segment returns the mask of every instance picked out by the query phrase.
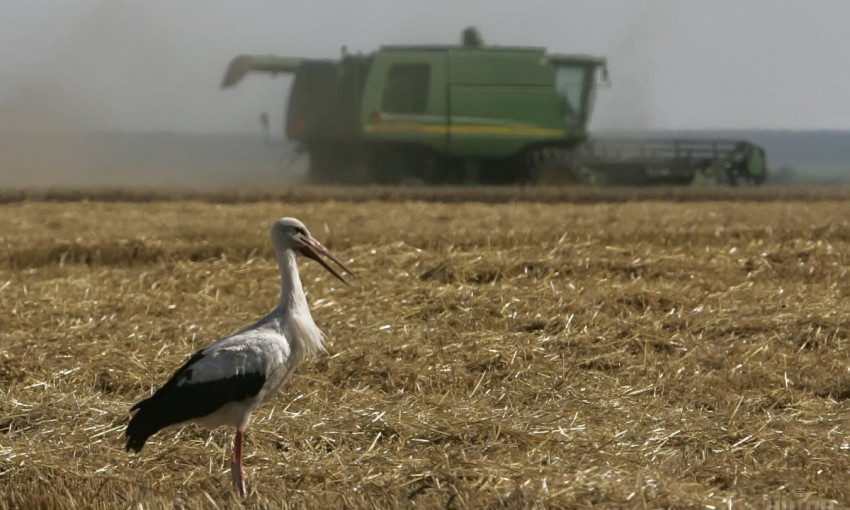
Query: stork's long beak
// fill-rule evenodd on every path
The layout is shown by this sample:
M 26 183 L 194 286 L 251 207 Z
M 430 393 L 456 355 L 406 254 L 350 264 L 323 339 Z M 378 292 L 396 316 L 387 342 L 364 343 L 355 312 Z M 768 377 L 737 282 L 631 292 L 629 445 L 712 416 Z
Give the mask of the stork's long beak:
M 357 276 L 348 268 L 335 256 L 317 240 L 309 236 L 303 236 L 301 239 L 304 244 L 300 252 L 305 256 L 320 263 L 323 267 L 345 284 L 350 285 L 340 274 L 323 259 L 320 256 L 320 254 L 325 256 L 331 260 L 351 276 Z

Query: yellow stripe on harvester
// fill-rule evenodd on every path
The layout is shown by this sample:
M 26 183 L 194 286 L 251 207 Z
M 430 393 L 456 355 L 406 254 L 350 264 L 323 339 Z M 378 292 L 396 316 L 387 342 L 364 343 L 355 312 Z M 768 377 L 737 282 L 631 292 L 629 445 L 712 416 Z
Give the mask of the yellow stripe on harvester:
M 400 123 L 386 122 L 378 124 L 367 124 L 363 125 L 364 132 L 383 134 L 420 134 L 431 135 L 448 134 L 461 136 L 482 135 L 509 136 L 548 136 L 559 137 L 564 135 L 564 130 L 560 129 L 545 128 L 523 125 L 486 125 L 464 124 L 451 125 L 419 123 Z
M 367 124 L 363 126 L 364 132 L 373 133 L 413 134 L 446 134 L 447 130 L 447 126 L 440 124 L 412 123 L 391 122 L 376 124 Z

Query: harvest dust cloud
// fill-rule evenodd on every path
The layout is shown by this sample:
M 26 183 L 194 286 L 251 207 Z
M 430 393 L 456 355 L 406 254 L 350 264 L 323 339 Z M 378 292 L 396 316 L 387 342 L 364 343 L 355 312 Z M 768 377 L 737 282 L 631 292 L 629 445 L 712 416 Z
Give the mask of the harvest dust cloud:
M 145 8 L 103 2 L 72 29 L 48 61 L 11 81 L 15 86 L 0 96 L 0 187 L 104 186 L 206 188 L 236 186 L 248 180 L 256 185 L 282 182 L 282 177 L 303 174 L 303 162 L 291 163 L 291 147 L 285 145 L 279 134 L 274 147 L 267 146 L 258 121 L 254 134 L 192 133 L 149 129 L 158 122 L 179 126 L 179 117 L 218 107 L 215 103 L 185 104 L 193 86 L 185 74 L 198 74 L 192 61 L 183 62 L 175 48 L 173 32 Z M 209 90 L 217 89 L 219 75 L 224 72 L 224 65 L 204 65 Z M 283 88 L 278 97 L 281 106 L 286 96 Z

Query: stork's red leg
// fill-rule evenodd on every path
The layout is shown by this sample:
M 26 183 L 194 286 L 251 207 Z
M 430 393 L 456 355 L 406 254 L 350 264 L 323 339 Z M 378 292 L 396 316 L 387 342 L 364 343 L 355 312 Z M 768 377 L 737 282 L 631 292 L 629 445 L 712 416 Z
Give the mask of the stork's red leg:
M 239 498 L 245 498 L 246 492 L 242 468 L 242 452 L 244 431 L 242 427 L 238 427 L 236 432 L 231 463 L 231 473 L 235 492 Z

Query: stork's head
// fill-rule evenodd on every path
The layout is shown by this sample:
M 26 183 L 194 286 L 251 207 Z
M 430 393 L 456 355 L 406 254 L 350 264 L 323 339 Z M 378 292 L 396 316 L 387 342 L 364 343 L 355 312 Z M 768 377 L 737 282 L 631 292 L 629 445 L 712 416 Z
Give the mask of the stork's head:
M 336 257 L 310 234 L 305 225 L 299 219 L 288 217 L 277 219 L 271 229 L 271 238 L 276 253 L 281 254 L 289 250 L 318 262 L 327 270 L 344 283 L 349 283 L 319 255 L 324 255 L 353 277 L 353 272 L 349 269 Z

